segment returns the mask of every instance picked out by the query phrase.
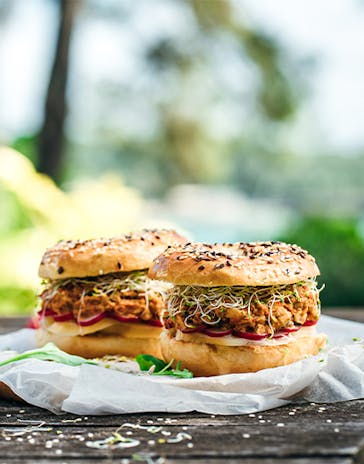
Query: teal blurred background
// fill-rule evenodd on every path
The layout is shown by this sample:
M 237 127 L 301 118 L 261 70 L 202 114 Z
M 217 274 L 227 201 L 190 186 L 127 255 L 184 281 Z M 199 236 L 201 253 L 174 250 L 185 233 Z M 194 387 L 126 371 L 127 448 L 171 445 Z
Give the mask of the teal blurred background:
M 356 0 L 309 1 L 179 0 L 0 0 L 0 144 L 0 272 L 0 315 L 31 312 L 38 285 L 37 266 L 45 247 L 62 238 L 82 238 L 113 235 L 146 226 L 174 226 L 199 241 L 235 241 L 281 239 L 304 246 L 317 258 L 326 287 L 321 296 L 325 306 L 364 306 L 364 4 Z

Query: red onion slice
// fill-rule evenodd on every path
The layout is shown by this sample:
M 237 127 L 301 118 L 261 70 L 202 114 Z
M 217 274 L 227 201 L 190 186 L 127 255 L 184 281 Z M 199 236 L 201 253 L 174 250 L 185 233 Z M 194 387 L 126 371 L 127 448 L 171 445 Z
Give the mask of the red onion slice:
M 163 325 L 161 321 L 159 320 L 155 320 L 151 319 L 153 320 L 143 321 L 141 321 L 148 324 L 149 325 L 157 327 L 163 327 Z
M 36 316 L 31 317 L 26 323 L 26 328 L 35 329 L 41 328 L 40 327 L 40 319 L 37 314 Z
M 105 312 L 103 312 L 91 317 L 88 319 L 81 320 L 79 318 L 77 322 L 80 326 L 89 326 L 94 324 L 104 319 L 107 313 Z
M 243 338 L 245 339 L 257 341 L 262 340 L 268 337 L 270 335 L 266 334 L 261 335 L 259 334 L 247 332 L 235 331 L 234 330 L 233 335 L 239 338 Z
M 222 330 L 205 328 L 201 331 L 206 335 L 207 335 L 211 337 L 222 337 L 227 336 L 232 334 L 232 330 L 228 329 L 229 330 Z
M 203 331 L 203 326 L 198 326 L 200 327 L 190 327 L 192 328 L 187 327 L 183 329 L 180 329 L 182 333 L 186 333 L 186 334 L 190 333 L 194 333 Z
M 67 313 L 65 314 L 59 315 L 55 314 L 53 315 L 53 319 L 57 322 L 63 322 L 71 320 L 75 319 L 74 318 L 73 313 Z
M 280 330 L 276 335 L 281 336 L 291 333 L 297 332 L 302 327 L 298 326 L 293 326 L 295 327 L 287 327 Z M 276 338 L 276 337 L 277 336 L 273 337 Z
M 57 314 L 53 311 L 49 309 L 44 309 L 46 310 L 41 309 L 38 313 L 41 317 L 52 317 Z
M 306 322 L 301 325 L 304 326 L 304 327 L 316 325 L 318 321 L 309 321 L 307 320 Z
M 137 323 L 135 322 L 140 322 L 140 318 L 136 316 L 129 316 L 127 317 L 123 316 L 113 313 L 113 314 L 109 316 L 120 322 L 128 322 L 133 323 L 131 322 Z

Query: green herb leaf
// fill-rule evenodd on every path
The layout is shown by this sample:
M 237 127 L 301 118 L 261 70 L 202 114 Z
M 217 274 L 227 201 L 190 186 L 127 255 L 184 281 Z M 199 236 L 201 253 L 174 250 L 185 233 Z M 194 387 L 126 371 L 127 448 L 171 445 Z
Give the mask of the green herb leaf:
M 155 370 L 154 372 L 156 373 L 160 371 L 166 367 L 168 365 L 164 361 L 155 357 L 151 355 L 145 354 L 141 354 L 136 356 L 136 360 L 139 366 L 142 371 L 148 371 L 151 367 L 155 366 Z
M 48 343 L 41 348 L 24 352 L 24 353 L 17 355 L 4 361 L 0 362 L 0 367 L 15 362 L 25 359 L 36 359 L 43 360 L 52 361 L 72 366 L 78 366 L 82 364 L 98 364 L 94 361 L 88 360 L 79 356 L 71 355 L 62 351 L 58 348 L 52 343 Z
M 175 370 L 171 367 L 174 362 L 173 358 L 168 364 L 162 360 L 153 356 L 145 354 L 141 354 L 136 357 L 137 363 L 142 371 L 149 371 L 154 365 L 155 368 L 151 375 L 166 375 L 173 376 L 179 378 L 193 378 L 193 373 L 186 369 L 180 370 L 181 362 L 177 362 Z

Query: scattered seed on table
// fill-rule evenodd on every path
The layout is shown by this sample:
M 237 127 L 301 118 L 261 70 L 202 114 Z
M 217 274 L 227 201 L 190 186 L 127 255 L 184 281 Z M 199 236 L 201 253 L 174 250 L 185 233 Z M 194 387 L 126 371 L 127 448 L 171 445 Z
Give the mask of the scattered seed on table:
M 277 427 L 283 427 L 286 425 L 283 423 L 277 423 L 277 425 L 276 423 Z
M 187 444 L 188 449 L 189 448 L 193 448 L 194 446 L 194 444 L 190 442 L 188 443 Z
M 243 438 L 250 438 L 250 434 L 246 433 L 244 435 L 243 433 Z

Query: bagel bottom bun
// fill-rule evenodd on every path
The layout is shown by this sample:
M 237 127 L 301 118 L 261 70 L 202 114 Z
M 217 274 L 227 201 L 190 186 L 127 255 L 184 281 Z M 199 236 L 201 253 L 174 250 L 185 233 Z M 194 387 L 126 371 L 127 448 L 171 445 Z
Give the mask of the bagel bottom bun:
M 116 334 L 107 334 L 97 333 L 81 336 L 75 336 L 55 334 L 50 332 L 45 328 L 41 328 L 36 331 L 36 342 L 38 347 L 41 347 L 47 343 L 52 342 L 60 349 L 70 354 L 81 356 L 85 358 L 91 358 L 102 357 L 106 355 L 121 355 L 132 358 L 140 354 L 149 354 L 161 358 L 161 353 L 159 339 L 143 337 L 144 338 L 130 338 Z
M 325 334 L 317 334 L 310 336 L 298 338 L 287 343 L 273 346 L 264 345 L 225 346 L 213 344 L 188 342 L 176 339 L 169 331 L 164 330 L 161 335 L 161 348 L 163 357 L 167 363 L 172 359 L 182 362 L 182 367 L 191 370 L 195 376 L 210 376 L 237 373 L 255 372 L 264 369 L 287 365 L 300 360 L 304 358 L 308 355 L 315 355 L 325 346 L 327 338 Z

